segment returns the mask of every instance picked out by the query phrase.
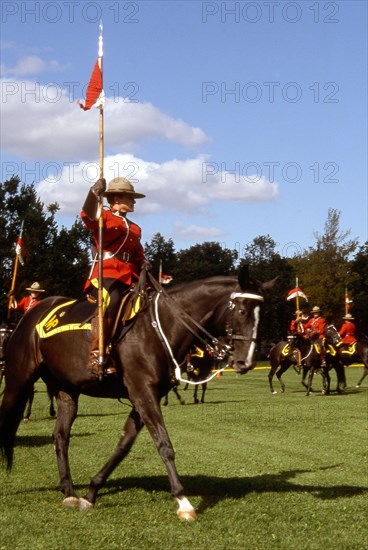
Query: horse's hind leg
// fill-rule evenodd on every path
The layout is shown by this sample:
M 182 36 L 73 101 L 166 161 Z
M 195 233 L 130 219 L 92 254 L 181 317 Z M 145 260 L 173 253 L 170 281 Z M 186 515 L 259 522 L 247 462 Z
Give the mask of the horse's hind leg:
M 23 417 L 24 410 L 34 381 L 31 382 L 17 385 L 9 384 L 6 385 L 0 409 L 0 451 L 7 460 L 7 467 L 9 470 L 12 468 L 14 452 L 15 438 L 19 425 Z
M 60 488 L 65 497 L 63 503 L 66 506 L 79 506 L 79 500 L 74 490 L 70 469 L 68 452 L 71 428 L 77 414 L 78 404 L 78 395 L 71 395 L 60 391 L 56 395 L 58 410 L 57 420 L 53 434 L 53 438 L 55 449 L 60 482 Z
M 24 414 L 23 419 L 24 421 L 28 421 L 31 415 L 32 407 L 34 399 L 35 391 L 35 387 L 33 386 L 28 400 L 26 410 Z
M 137 435 L 143 427 L 143 423 L 140 416 L 134 408 L 130 413 L 128 418 L 125 424 L 123 432 L 118 444 L 113 454 L 105 465 L 91 480 L 88 492 L 85 497 L 80 499 L 80 508 L 85 509 L 91 508 L 95 503 L 99 489 L 103 486 L 108 477 L 129 452 L 136 439 Z
M 366 366 L 365 365 L 363 374 L 362 376 L 358 382 L 355 387 L 358 388 L 360 387 L 363 381 L 368 375 L 368 367 Z

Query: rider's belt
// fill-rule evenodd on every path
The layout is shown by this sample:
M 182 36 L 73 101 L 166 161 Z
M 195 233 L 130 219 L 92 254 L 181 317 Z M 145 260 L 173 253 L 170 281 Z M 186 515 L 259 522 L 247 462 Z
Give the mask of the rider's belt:
M 128 252 L 121 252 L 115 253 L 108 251 L 103 251 L 103 260 L 106 260 L 111 258 L 115 258 L 124 262 L 129 263 L 130 261 L 130 253 Z

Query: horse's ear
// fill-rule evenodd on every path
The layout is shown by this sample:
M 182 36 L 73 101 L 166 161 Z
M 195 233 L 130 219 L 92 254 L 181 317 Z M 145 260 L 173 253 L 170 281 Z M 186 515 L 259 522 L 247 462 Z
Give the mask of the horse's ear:
M 239 285 L 241 289 L 246 289 L 246 288 L 249 284 L 250 279 L 249 278 L 249 268 L 246 264 L 241 267 L 238 275 L 238 279 Z
M 261 284 L 262 289 L 266 291 L 272 289 L 274 286 L 279 277 L 280 276 L 276 276 L 275 278 L 269 281 L 262 283 Z

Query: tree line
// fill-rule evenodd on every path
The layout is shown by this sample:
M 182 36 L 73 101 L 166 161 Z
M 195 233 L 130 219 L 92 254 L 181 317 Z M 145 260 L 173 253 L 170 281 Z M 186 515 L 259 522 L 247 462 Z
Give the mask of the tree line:
M 356 319 L 358 334 L 368 333 L 368 241 L 361 246 L 357 239 L 350 238 L 350 230 L 341 230 L 340 225 L 340 212 L 329 208 L 323 234 L 314 233 L 315 244 L 292 258 L 282 257 L 276 250 L 276 243 L 270 235 L 260 235 L 244 248 L 242 258 L 238 258 L 238 251 L 222 247 L 219 242 L 204 242 L 176 252 L 173 240 L 156 233 L 150 242 L 144 244 L 146 256 L 153 266 L 152 274 L 158 278 L 161 264 L 164 273 L 172 277 L 172 285 L 216 275 L 235 275 L 241 265 L 248 264 L 252 278 L 264 281 L 279 276 L 276 286 L 265 302 L 261 321 L 260 339 L 266 346 L 285 337 L 291 319 L 295 311 L 295 301 L 286 301 L 287 293 L 295 286 L 296 276 L 302 290 L 308 297 L 308 303 L 301 299 L 300 304 L 306 313 L 314 305 L 319 305 L 328 321 L 340 324 L 345 311 L 345 289 L 352 301 L 350 311 Z M 59 228 L 54 216 L 60 208 L 57 203 L 44 205 L 37 196 L 35 186 L 21 183 L 18 176 L 0 184 L 0 254 L 2 275 L 0 285 L 0 320 L 7 320 L 7 294 L 11 287 L 15 260 L 15 247 L 24 220 L 24 227 L 22 240 L 24 264 L 18 267 L 15 289 L 16 296 L 21 296 L 32 282 L 37 281 L 46 289 L 46 295 L 62 295 L 67 297 L 82 298 L 84 284 L 90 268 L 91 235 L 78 217 L 70 228 Z

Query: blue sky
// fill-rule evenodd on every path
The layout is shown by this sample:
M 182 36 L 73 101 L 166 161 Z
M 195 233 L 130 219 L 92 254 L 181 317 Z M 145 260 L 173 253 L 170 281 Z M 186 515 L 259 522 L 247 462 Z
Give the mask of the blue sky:
M 108 180 L 118 175 L 131 177 L 137 190 L 147 194 L 147 198 L 137 202 L 135 213 L 131 216 L 143 229 L 143 242 L 149 242 L 156 232 L 173 239 L 176 251 L 204 241 L 216 241 L 239 252 L 257 236 L 269 234 L 276 242 L 279 253 L 289 257 L 314 244 L 316 232 L 323 233 L 329 207 L 341 211 L 341 229 L 349 229 L 362 245 L 367 239 L 367 3 L 363 1 L 261 1 L 257 2 L 145 1 L 2 1 L 1 6 L 1 181 L 16 172 L 26 184 L 34 181 L 43 203 L 58 202 L 61 208 L 57 220 L 69 227 L 78 215 L 86 193 L 98 172 L 98 110 L 83 112 L 75 102 L 83 97 L 96 59 L 100 17 L 104 25 L 105 155 L 105 175 Z

